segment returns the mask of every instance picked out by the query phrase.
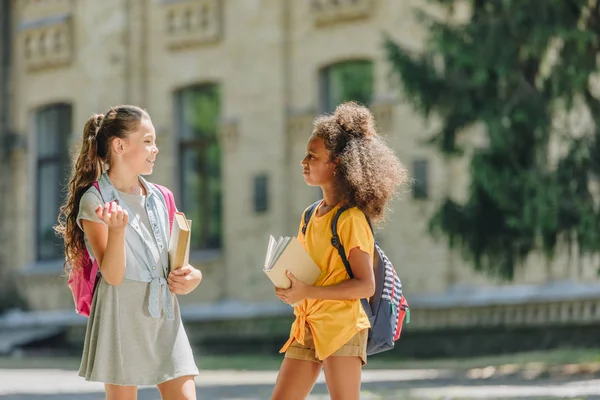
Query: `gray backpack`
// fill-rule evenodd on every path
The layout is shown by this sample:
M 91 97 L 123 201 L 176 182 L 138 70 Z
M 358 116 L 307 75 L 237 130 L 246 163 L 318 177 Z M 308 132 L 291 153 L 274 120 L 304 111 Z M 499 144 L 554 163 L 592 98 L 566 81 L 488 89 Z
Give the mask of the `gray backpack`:
M 376 288 L 375 293 L 371 299 L 360 299 L 371 325 L 367 346 L 367 354 L 372 355 L 393 349 L 395 341 L 399 339 L 405 317 L 406 323 L 410 323 L 410 310 L 407 302 L 403 295 L 401 282 L 391 262 L 385 255 L 379 244 L 375 241 L 374 264 L 374 269 Z M 338 251 L 350 278 L 353 279 L 353 273 L 346 256 L 345 250 L 337 233 L 337 223 L 340 215 L 349 208 L 345 206 L 339 209 L 333 219 L 331 226 L 332 234 L 331 243 Z M 302 233 L 306 234 L 306 229 L 313 213 L 320 201 L 316 201 L 305 212 L 302 229 Z M 367 220 L 372 231 L 374 231 L 370 220 L 367 215 Z

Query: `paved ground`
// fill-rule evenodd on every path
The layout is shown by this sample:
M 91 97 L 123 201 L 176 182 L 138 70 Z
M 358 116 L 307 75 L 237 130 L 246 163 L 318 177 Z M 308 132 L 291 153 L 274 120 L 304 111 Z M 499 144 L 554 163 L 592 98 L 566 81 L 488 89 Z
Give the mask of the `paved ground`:
M 591 399 L 600 400 L 600 379 L 527 380 L 510 378 L 494 379 L 474 379 L 440 370 L 365 370 L 364 374 L 362 399 L 418 400 L 433 399 L 445 400 L 484 399 Z M 0 400 L 104 400 L 102 384 L 88 383 L 77 377 L 75 372 L 51 369 L 24 369 L 18 370 L 0 369 Z M 198 399 L 219 400 L 259 400 L 268 399 L 276 376 L 276 371 L 247 372 L 243 371 L 203 371 L 197 379 Z M 309 400 L 324 400 L 328 398 L 322 375 Z M 141 388 L 138 399 L 143 400 L 159 400 L 160 396 L 155 388 Z

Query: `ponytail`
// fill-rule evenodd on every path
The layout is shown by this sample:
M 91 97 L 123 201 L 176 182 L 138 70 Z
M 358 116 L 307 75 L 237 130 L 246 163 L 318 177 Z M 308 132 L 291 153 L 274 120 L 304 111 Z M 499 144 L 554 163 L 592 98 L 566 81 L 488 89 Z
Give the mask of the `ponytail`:
M 75 160 L 68 186 L 68 195 L 65 203 L 61 206 L 58 219 L 58 224 L 55 228 L 56 233 L 64 239 L 65 269 L 66 273 L 71 267 L 85 248 L 85 244 L 83 232 L 77 225 L 77 216 L 79 212 L 79 204 L 82 196 L 94 182 L 98 180 L 103 171 L 104 161 L 99 157 L 97 136 L 101 126 L 104 116 L 97 113 L 87 121 L 83 130 L 83 138 L 79 154 Z

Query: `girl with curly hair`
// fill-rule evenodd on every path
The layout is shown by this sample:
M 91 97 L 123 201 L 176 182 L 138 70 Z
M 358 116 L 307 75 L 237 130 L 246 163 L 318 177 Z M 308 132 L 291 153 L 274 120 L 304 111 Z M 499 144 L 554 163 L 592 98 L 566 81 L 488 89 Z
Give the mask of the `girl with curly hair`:
M 100 272 L 88 320 L 79 375 L 90 381 L 104 382 L 107 400 L 133 400 L 137 398 L 137 385 L 156 385 L 164 400 L 196 400 L 194 376 L 198 374 L 191 347 L 182 322 L 176 294 L 187 294 L 197 287 L 203 275 L 189 264 L 169 273 L 168 246 L 170 230 L 167 202 L 161 191 L 141 176 L 152 174 L 158 151 L 154 126 L 147 112 L 135 106 L 124 105 L 111 108 L 107 113 L 92 116 L 84 126 L 82 146 L 69 183 L 67 199 L 61 210 L 57 232 L 64 238 L 66 265 L 79 268 L 78 261 L 86 248 L 92 260 L 97 260 Z
M 304 180 L 311 186 L 320 186 L 324 197 L 316 208 L 303 235 L 304 213 L 297 238 L 323 271 L 314 286 L 305 285 L 288 272 L 288 277 L 292 283 L 290 289 L 276 289 L 277 296 L 287 304 L 301 303 L 294 308 L 295 320 L 292 325 L 290 338 L 280 350 L 285 353 L 271 400 L 286 400 L 305 399 L 311 391 L 323 367 L 331 399 L 347 400 L 360 399 L 361 367 L 366 364 L 366 348 L 370 323 L 359 299 L 374 295 L 375 281 L 373 269 L 374 239 L 368 219 L 374 222 L 382 221 L 387 204 L 397 191 L 398 187 L 407 181 L 407 172 L 393 152 L 376 133 L 373 115 L 367 108 L 353 102 L 339 105 L 332 116 L 322 116 L 316 119 L 313 132 L 308 142 L 306 155 L 302 162 Z M 339 216 L 337 228 L 339 237 L 345 249 L 354 277 L 349 277 L 339 254 L 331 242 L 331 221 L 341 206 L 350 207 Z

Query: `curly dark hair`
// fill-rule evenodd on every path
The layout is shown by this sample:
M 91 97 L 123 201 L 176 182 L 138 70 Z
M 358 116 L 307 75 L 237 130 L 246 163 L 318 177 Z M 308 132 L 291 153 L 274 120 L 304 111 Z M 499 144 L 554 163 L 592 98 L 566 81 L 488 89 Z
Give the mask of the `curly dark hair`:
M 84 233 L 78 226 L 76 221 L 79 210 L 79 203 L 83 195 L 100 176 L 111 162 L 110 144 L 114 138 L 125 138 L 138 127 L 141 119 L 151 119 L 146 111 L 136 106 L 124 105 L 111 108 L 106 114 L 93 114 L 84 125 L 82 143 L 79 154 L 75 159 L 71 177 L 68 186 L 68 191 L 65 203 L 61 206 L 58 218 L 58 223 L 54 228 L 58 236 L 63 238 L 64 242 L 65 264 L 65 272 L 69 272 L 73 268 L 80 267 L 77 262 L 85 249 Z
M 335 162 L 334 186 L 336 193 L 342 204 L 359 207 L 373 222 L 381 222 L 384 218 L 387 203 L 397 194 L 399 187 L 407 184 L 409 180 L 407 170 L 380 136 L 376 134 L 374 117 L 369 109 L 355 102 L 346 102 L 338 106 L 333 114 L 318 117 L 315 121 L 312 135 L 323 140 L 326 148 L 330 153 L 330 160 Z

